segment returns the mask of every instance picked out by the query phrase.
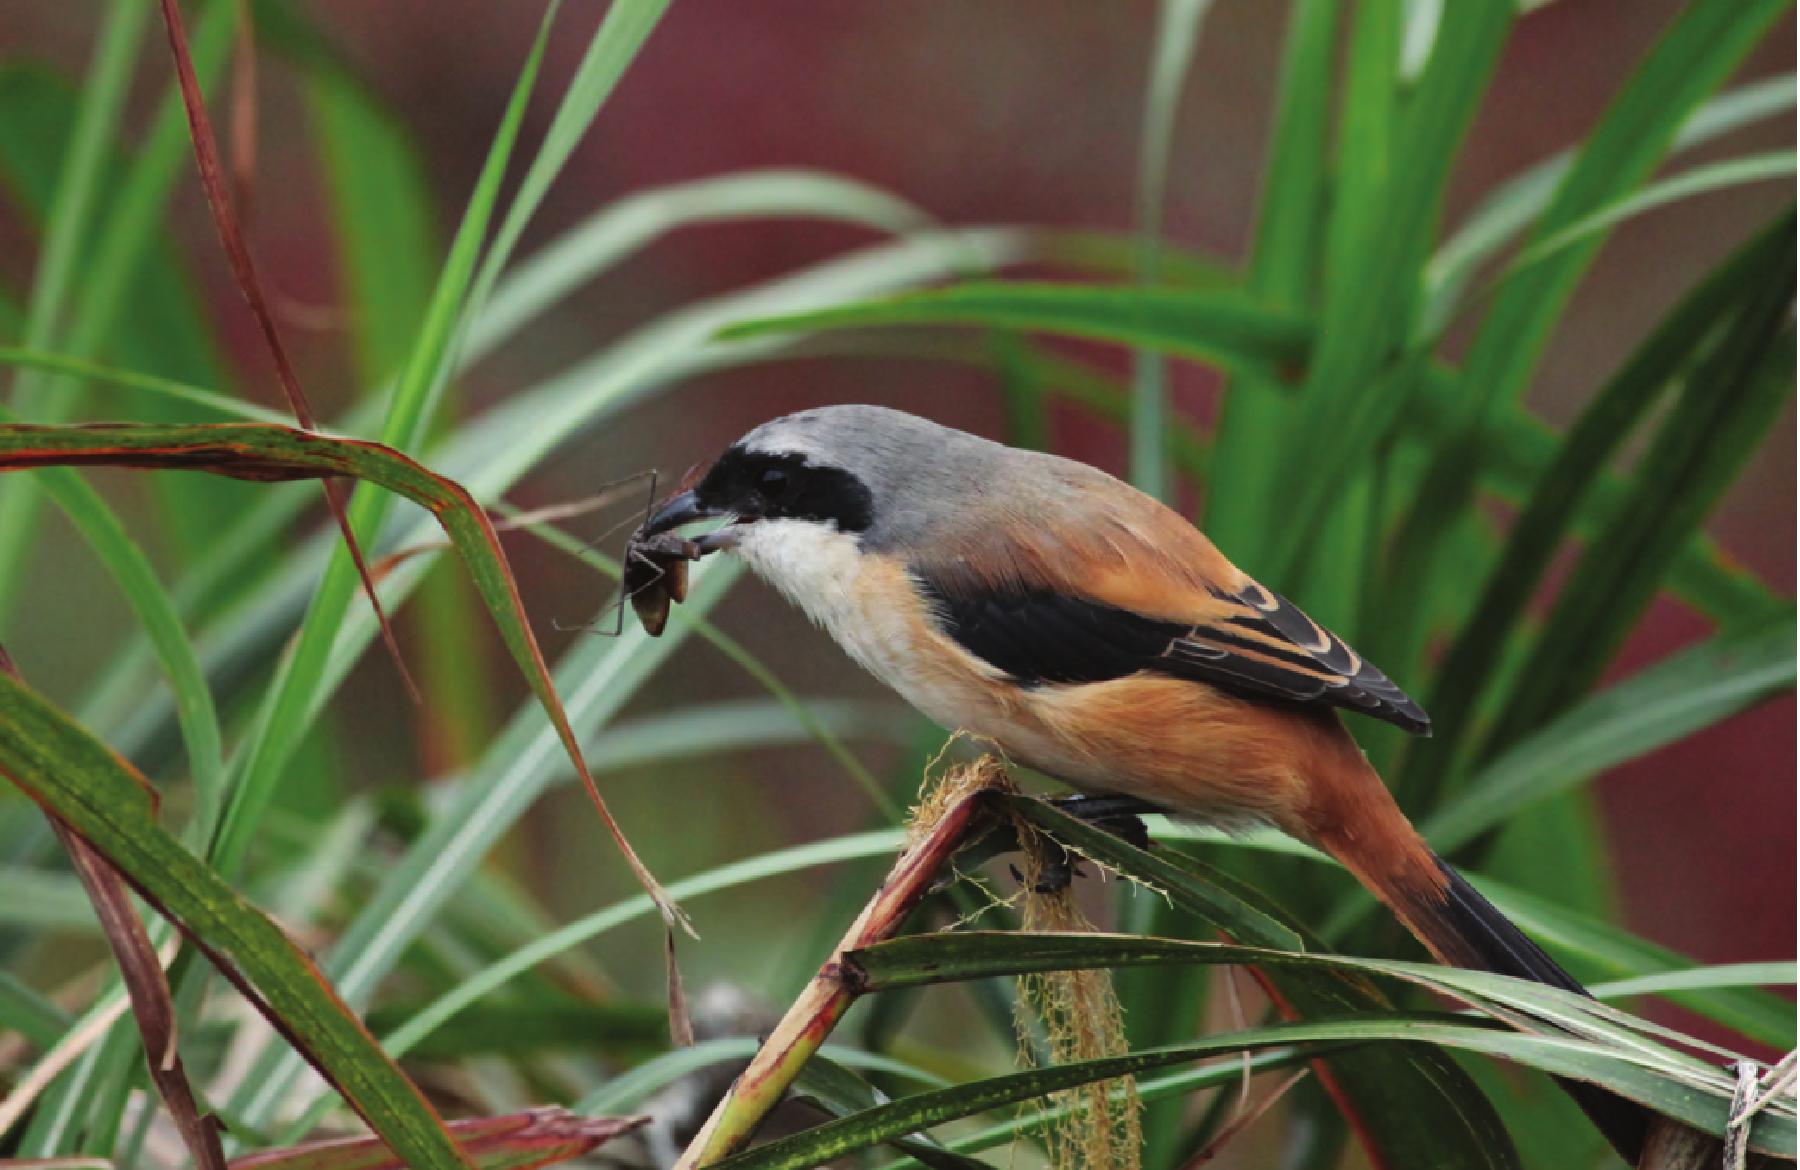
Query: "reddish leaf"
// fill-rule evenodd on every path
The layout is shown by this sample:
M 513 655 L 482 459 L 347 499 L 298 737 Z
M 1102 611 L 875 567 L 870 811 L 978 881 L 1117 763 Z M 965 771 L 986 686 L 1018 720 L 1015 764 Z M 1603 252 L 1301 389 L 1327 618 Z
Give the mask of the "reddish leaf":
M 317 423 L 287 355 L 261 289 L 250 252 L 225 187 L 216 139 L 193 66 L 177 0 L 161 0 L 161 8 L 182 94 L 201 183 L 236 282 L 258 324 L 291 410 L 302 427 L 312 430 Z M 376 613 L 384 641 L 407 690 L 416 703 L 421 695 L 406 669 L 395 634 L 380 603 L 371 575 L 348 519 L 343 502 L 334 485 L 326 481 L 322 486 L 330 509 L 344 539 L 369 600 Z
M 144 1046 L 149 1072 L 197 1166 L 205 1170 L 224 1170 L 225 1160 L 215 1119 L 201 1116 L 178 1051 L 174 1002 L 160 959 L 130 899 L 124 879 L 98 851 L 59 818 L 50 816 L 51 827 L 68 854 L 117 960 Z M 0 670 L 22 683 L 22 677 L 5 649 L 0 646 Z
M 583 1118 L 552 1106 L 504 1116 L 471 1119 L 449 1123 L 452 1133 L 481 1170 L 529 1170 L 579 1157 L 647 1123 L 648 1117 L 614 1118 Z M 263 1151 L 231 1161 L 229 1170 L 402 1170 L 402 1163 L 375 1137 L 312 1142 L 280 1150 Z

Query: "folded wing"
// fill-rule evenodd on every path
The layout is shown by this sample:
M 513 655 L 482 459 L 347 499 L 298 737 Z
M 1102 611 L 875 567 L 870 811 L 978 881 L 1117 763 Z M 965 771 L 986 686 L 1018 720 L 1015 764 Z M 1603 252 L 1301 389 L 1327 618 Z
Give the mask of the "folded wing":
M 1100 682 L 1146 671 L 1203 682 L 1246 697 L 1331 705 L 1380 718 L 1416 734 L 1429 734 L 1430 722 L 1424 711 L 1384 674 L 1291 603 L 1247 578 L 1230 586 L 1207 583 L 1204 597 L 1190 597 L 1168 608 L 1183 617 L 1150 616 L 1085 593 L 1069 581 L 1024 580 L 1014 571 L 997 583 L 967 571 L 967 562 L 948 572 L 917 565 L 912 570 L 944 631 L 972 654 L 1030 686 Z

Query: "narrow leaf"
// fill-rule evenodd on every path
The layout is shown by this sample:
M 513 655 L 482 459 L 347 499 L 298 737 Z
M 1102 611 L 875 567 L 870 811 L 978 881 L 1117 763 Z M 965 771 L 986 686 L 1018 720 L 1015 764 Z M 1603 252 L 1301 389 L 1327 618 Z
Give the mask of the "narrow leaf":
M 141 893 L 213 956 L 224 974 L 245 980 L 256 1001 L 268 1007 L 272 1022 L 325 1075 L 392 1148 L 414 1165 L 436 1167 L 467 1166 L 434 1111 L 336 996 L 304 951 L 159 825 L 145 782 L 112 752 L 10 675 L 0 675 L 0 771 L 88 842 Z

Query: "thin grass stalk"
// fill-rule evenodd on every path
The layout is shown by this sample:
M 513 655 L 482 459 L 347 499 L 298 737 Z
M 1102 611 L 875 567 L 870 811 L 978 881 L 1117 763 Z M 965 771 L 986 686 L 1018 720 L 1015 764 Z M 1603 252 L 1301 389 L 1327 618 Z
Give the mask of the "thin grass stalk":
M 691 1170 L 715 1164 L 740 1148 L 779 1101 L 861 991 L 846 974 L 844 955 L 894 936 L 930 887 L 938 872 L 989 813 L 981 789 L 960 796 L 903 852 L 876 893 L 806 989 L 792 1005 L 679 1159 L 674 1170 Z

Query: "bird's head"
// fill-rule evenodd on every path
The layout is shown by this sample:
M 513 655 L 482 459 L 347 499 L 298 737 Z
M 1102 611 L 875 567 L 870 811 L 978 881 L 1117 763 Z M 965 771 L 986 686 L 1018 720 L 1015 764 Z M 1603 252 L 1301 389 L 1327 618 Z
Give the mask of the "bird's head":
M 735 549 L 767 576 L 775 560 L 817 555 L 827 550 L 899 551 L 918 541 L 925 532 L 984 487 L 1001 447 L 902 412 L 872 406 L 846 405 L 807 410 L 765 422 L 742 437 L 709 466 L 692 488 L 668 498 L 649 519 L 641 533 L 650 537 L 702 520 L 724 520 L 724 527 L 695 540 L 702 552 Z M 827 571 L 829 557 L 816 562 L 818 570 Z

